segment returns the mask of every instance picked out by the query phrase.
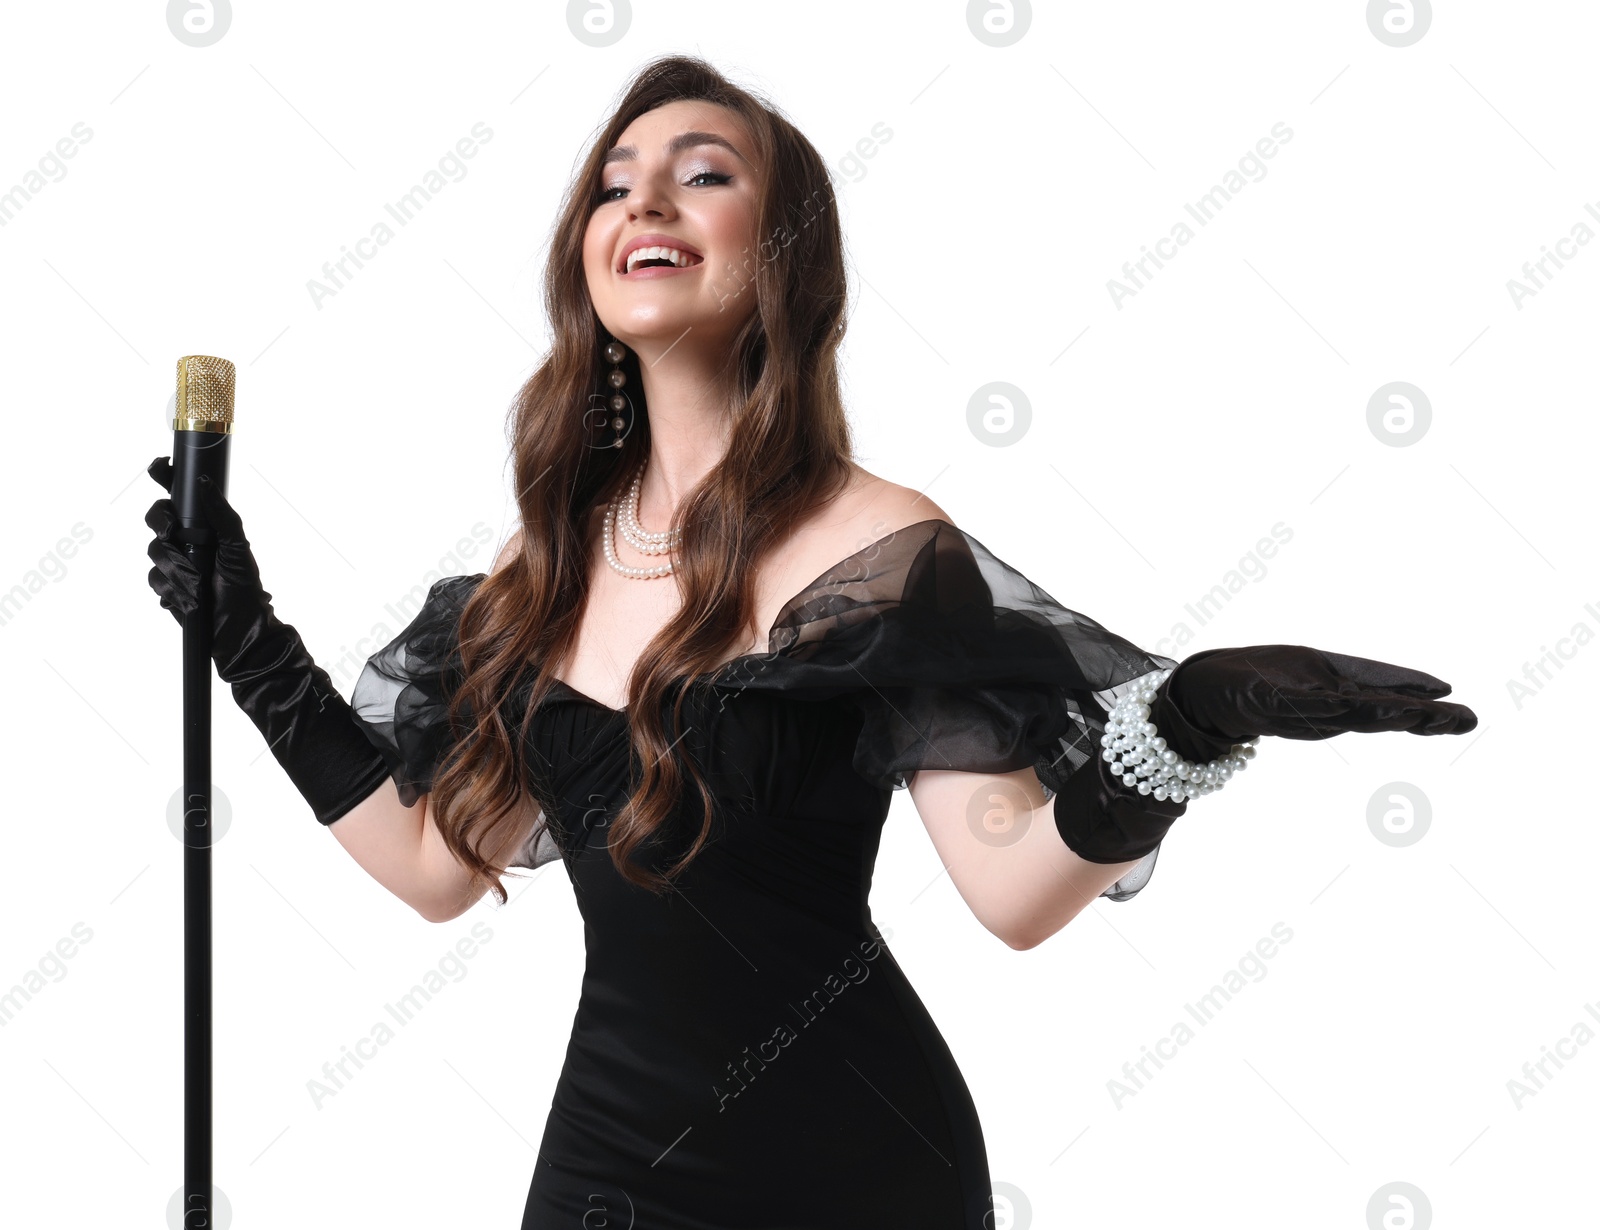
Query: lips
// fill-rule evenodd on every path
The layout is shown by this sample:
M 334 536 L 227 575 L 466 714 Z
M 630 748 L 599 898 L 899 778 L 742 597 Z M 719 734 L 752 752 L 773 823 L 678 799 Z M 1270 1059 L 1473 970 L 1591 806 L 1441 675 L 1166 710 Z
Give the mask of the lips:
M 629 276 L 627 272 L 627 262 L 629 254 L 640 248 L 657 247 L 670 248 L 695 258 L 693 264 L 682 268 L 692 268 L 704 261 L 703 254 L 695 246 L 675 237 L 661 233 L 642 233 L 631 238 L 619 252 L 614 270 L 621 276 Z

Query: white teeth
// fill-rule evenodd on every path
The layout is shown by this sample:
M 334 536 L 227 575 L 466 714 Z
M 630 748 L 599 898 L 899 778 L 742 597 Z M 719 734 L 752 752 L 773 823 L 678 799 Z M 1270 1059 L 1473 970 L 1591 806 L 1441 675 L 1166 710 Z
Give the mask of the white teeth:
M 626 273 L 633 272 L 638 263 L 647 259 L 669 259 L 677 267 L 687 267 L 698 262 L 699 258 L 679 250 L 660 246 L 636 248 L 627 255 Z

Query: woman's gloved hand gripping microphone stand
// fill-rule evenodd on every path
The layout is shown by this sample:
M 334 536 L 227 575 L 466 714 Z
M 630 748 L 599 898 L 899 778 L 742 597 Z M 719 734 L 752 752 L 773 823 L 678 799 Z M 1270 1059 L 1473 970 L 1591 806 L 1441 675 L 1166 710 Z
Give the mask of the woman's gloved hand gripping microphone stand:
M 184 885 L 184 981 L 185 1133 L 182 1226 L 219 1226 L 212 1182 L 211 957 L 211 664 L 268 742 L 269 748 L 322 824 L 331 824 L 376 790 L 388 775 L 386 764 L 293 627 L 276 618 L 238 515 L 225 498 L 233 420 L 234 364 L 208 355 L 179 358 L 173 454 L 153 460 L 148 472 L 170 495 L 153 502 L 144 519 L 151 530 L 149 583 L 183 629 Z

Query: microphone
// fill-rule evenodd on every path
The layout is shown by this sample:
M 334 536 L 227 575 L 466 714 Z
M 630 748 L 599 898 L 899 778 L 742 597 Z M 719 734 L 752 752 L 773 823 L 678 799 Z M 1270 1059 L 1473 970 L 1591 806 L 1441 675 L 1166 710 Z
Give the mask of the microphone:
M 226 496 L 230 446 L 234 415 L 235 365 L 226 359 L 203 355 L 189 355 L 177 359 L 177 383 L 172 454 L 173 477 L 171 495 L 178 524 L 173 538 L 186 544 L 210 545 L 212 536 L 200 510 L 199 477 L 208 474 L 217 490 Z

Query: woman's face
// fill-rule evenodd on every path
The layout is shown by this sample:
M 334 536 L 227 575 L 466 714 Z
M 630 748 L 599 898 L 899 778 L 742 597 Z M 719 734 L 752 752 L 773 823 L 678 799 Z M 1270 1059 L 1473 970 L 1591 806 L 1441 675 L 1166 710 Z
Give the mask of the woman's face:
M 753 145 L 741 119 L 729 109 L 700 100 L 667 103 L 636 118 L 620 135 L 601 170 L 600 201 L 593 209 L 584 239 L 583 258 L 588 287 L 599 319 L 614 336 L 640 351 L 644 362 L 652 361 L 678 342 L 693 352 L 724 348 L 754 308 L 753 258 L 757 187 Z M 628 272 L 628 251 L 642 237 L 646 247 L 672 248 L 671 265 L 649 258 Z

